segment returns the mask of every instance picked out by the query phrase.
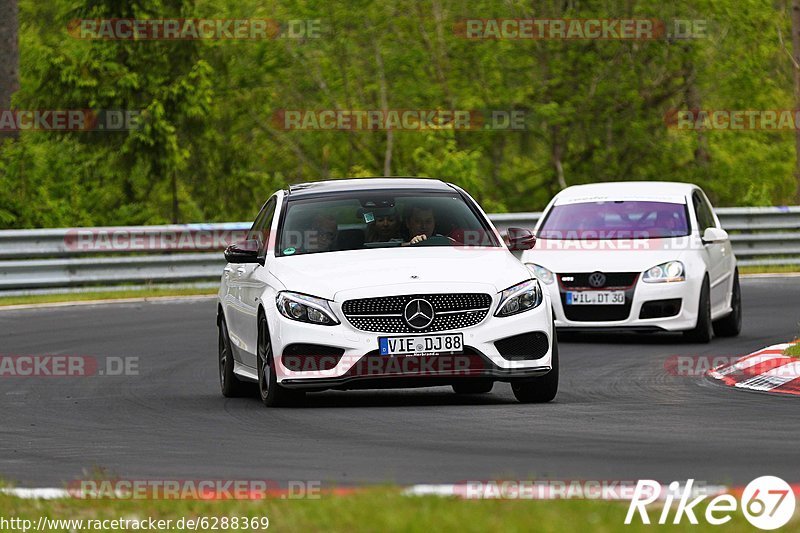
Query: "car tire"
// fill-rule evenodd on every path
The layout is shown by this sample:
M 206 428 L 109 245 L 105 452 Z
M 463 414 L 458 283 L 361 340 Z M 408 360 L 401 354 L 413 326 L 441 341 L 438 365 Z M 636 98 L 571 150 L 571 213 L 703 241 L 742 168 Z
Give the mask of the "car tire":
M 239 397 L 249 395 L 252 390 L 248 383 L 240 381 L 233 371 L 234 365 L 233 353 L 226 323 L 224 317 L 221 316 L 218 322 L 218 359 L 220 386 L 223 396 L 228 397 Z
M 694 343 L 709 343 L 713 336 L 713 327 L 711 319 L 710 288 L 708 277 L 706 276 L 703 282 L 700 294 L 698 308 L 698 316 L 695 328 L 684 332 L 684 338 L 688 341 Z
M 552 368 L 546 375 L 511 382 L 512 391 L 517 400 L 522 403 L 546 403 L 552 401 L 557 394 L 559 378 L 559 367 L 558 344 L 556 337 L 554 335 L 552 349 Z
M 259 396 L 266 407 L 286 407 L 301 404 L 305 397 L 304 391 L 291 390 L 281 386 L 277 381 L 277 376 L 267 322 L 264 316 L 260 314 L 258 325 L 258 337 L 257 360 L 258 384 Z
M 492 380 L 471 380 L 452 384 L 452 387 L 454 392 L 458 394 L 482 394 L 491 392 L 494 384 Z
M 734 337 L 740 335 L 742 323 L 741 293 L 740 286 L 738 268 L 734 271 L 734 276 L 731 300 L 731 304 L 732 310 L 730 314 L 714 322 L 713 325 L 714 335 L 722 337 Z

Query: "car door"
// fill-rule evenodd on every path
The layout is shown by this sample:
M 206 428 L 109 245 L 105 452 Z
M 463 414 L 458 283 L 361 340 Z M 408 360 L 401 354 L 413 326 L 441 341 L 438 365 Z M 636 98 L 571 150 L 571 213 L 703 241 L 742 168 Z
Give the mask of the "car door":
M 254 227 L 248 235 L 248 239 L 254 239 L 259 241 L 259 256 L 261 263 L 247 264 L 240 274 L 240 297 L 238 302 L 241 314 L 242 326 L 240 341 L 242 345 L 241 363 L 256 369 L 257 344 L 258 338 L 257 328 L 258 322 L 257 318 L 258 302 L 264 290 L 266 275 L 265 271 L 270 243 L 274 242 L 272 229 L 274 217 L 277 209 L 279 197 L 275 195 L 268 200 L 264 207 L 262 219 L 258 227 Z
M 235 360 L 249 365 L 247 360 L 251 359 L 246 355 L 254 350 L 247 339 L 252 338 L 252 334 L 249 330 L 254 327 L 251 318 L 251 311 L 245 303 L 245 283 L 256 266 L 261 266 L 254 264 L 227 264 L 223 275 L 226 280 L 228 287 L 226 314 L 231 342 L 234 348 L 233 353 Z M 264 228 L 270 225 L 274 211 L 275 203 L 274 196 L 263 205 L 246 236 L 247 240 L 255 239 L 259 241 L 264 232 Z
M 726 240 L 725 242 L 703 243 L 704 250 L 706 255 L 709 277 L 712 315 L 726 307 L 728 302 L 729 287 L 731 278 L 731 267 L 732 255 L 730 242 Z M 706 228 L 719 226 L 717 220 L 705 195 L 701 190 L 694 190 L 692 198 L 701 238 Z

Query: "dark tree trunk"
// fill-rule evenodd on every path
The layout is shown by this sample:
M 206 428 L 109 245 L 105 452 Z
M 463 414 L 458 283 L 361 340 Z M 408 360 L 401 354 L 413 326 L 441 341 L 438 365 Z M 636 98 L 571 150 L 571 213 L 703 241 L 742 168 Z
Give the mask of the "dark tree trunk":
M 563 167 L 564 151 L 564 142 L 561 136 L 561 129 L 559 125 L 555 125 L 551 127 L 552 149 L 552 161 L 556 176 L 557 191 L 564 190 L 567 186 Z
M 173 170 L 171 178 L 172 207 L 172 223 L 175 224 L 180 223 L 180 211 L 178 193 L 177 173 Z
M 11 108 L 11 95 L 19 89 L 19 58 L 18 35 L 18 11 L 17 0 L 0 0 L 0 111 Z M 16 132 L 0 132 L 0 139 L 4 137 L 16 137 Z

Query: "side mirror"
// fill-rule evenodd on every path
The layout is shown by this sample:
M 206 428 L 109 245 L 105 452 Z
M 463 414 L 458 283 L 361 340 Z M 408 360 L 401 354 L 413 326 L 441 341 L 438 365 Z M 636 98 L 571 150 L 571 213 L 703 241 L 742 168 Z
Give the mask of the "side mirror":
M 259 249 L 259 241 L 254 239 L 234 243 L 228 246 L 224 253 L 226 259 L 228 263 L 259 263 L 258 255 Z
M 509 243 L 508 248 L 512 251 L 522 251 L 531 249 L 535 246 L 536 238 L 531 230 L 520 228 L 508 228 L 507 233 Z
M 726 241 L 729 237 L 727 232 L 720 228 L 714 227 L 710 227 L 705 229 L 701 240 L 705 243 L 714 243 Z

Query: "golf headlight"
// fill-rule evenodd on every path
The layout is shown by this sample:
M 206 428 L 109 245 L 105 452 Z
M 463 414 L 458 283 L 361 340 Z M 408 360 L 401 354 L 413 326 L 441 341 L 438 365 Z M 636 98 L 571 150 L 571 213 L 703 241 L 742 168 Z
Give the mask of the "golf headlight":
M 549 285 L 552 284 L 555 278 L 553 272 L 552 272 L 546 268 L 534 263 L 525 263 L 538 279 L 544 283 Z
M 277 307 L 283 316 L 290 319 L 314 324 L 325 325 L 337 325 L 339 323 L 329 305 L 328 301 L 323 299 L 301 294 L 289 292 L 280 292 L 277 296 L 276 301 Z
M 643 281 L 649 283 L 672 282 L 685 281 L 685 271 L 683 263 L 679 261 L 669 261 L 655 266 L 644 272 Z
M 502 317 L 509 316 L 529 310 L 534 308 L 541 304 L 543 297 L 540 285 L 537 280 L 528 280 L 507 289 L 502 292 L 500 302 L 497 310 L 495 316 Z

